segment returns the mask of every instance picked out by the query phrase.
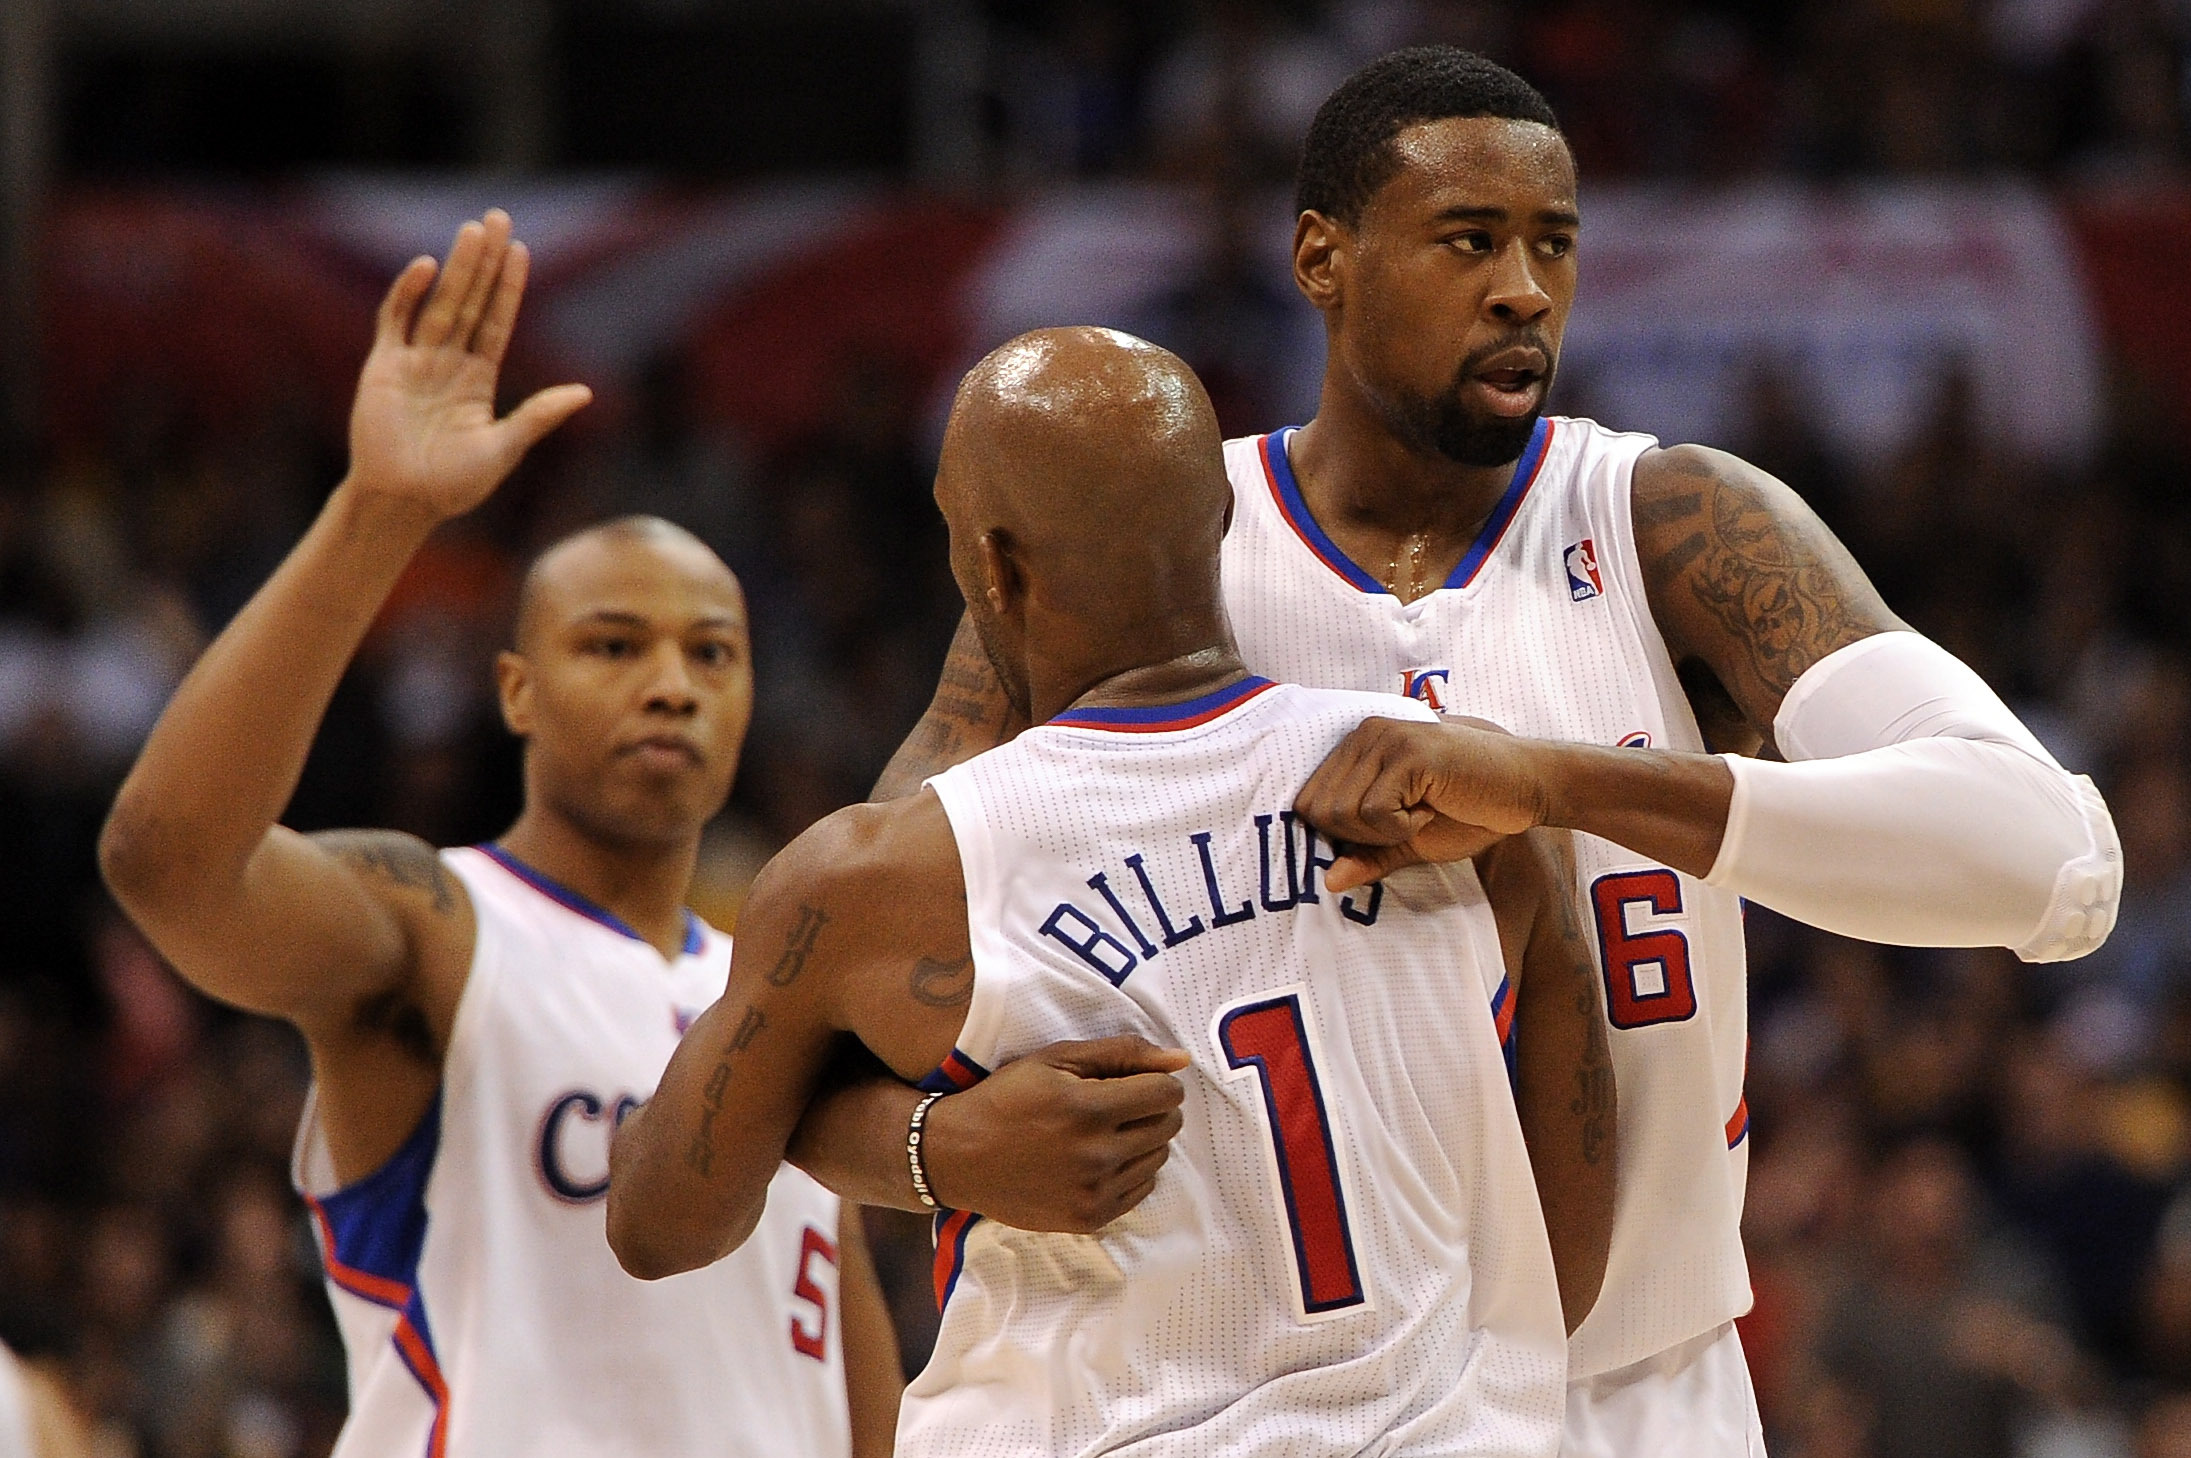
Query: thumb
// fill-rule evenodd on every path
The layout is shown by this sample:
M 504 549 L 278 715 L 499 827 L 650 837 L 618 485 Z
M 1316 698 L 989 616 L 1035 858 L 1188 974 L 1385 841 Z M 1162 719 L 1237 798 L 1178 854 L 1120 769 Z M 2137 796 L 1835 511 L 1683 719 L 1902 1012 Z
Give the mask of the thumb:
M 1333 892 L 1346 892 L 1382 878 L 1392 872 L 1426 860 L 1412 840 L 1389 846 L 1355 848 L 1342 855 L 1328 867 L 1323 878 L 1325 886 Z
M 582 384 L 564 384 L 543 389 L 519 404 L 499 425 L 513 464 L 542 439 L 593 400 L 593 390 Z
M 1185 1068 L 1191 1060 L 1183 1050 L 1162 1048 L 1137 1035 L 1127 1034 L 1089 1041 L 1063 1042 L 1051 1045 L 1038 1056 L 1055 1067 L 1079 1077 L 1091 1079 L 1117 1078 L 1148 1072 L 1173 1073 Z

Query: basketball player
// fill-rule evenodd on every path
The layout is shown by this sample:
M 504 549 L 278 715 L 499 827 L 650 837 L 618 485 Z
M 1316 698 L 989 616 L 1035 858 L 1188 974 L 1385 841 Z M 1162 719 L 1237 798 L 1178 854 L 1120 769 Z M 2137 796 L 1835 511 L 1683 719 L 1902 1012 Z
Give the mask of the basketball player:
M 1480 826 L 1576 825 L 1579 899 L 1599 956 L 1622 1104 L 1619 1202 L 1602 1297 L 1572 1341 L 1566 1452 L 1575 1455 L 1737 1455 L 1760 1447 L 1753 1395 L 1732 1322 L 1751 1302 L 1738 1226 L 1747 1161 L 1746 1013 L 1740 897 L 1841 934 L 1910 945 L 2005 946 L 2031 961 L 2083 956 L 2112 928 L 2120 858 L 2108 811 L 2087 779 L 2065 773 L 1973 672 L 1894 617 L 1841 545 L 1787 487 L 1736 457 L 1542 414 L 1576 287 L 1580 225 L 1574 164 L 1549 106 L 1519 77 L 1471 53 L 1427 47 L 1381 57 L 1341 84 L 1313 121 L 1298 174 L 1295 281 L 1326 322 L 1329 363 L 1315 420 L 1226 445 L 1236 508 L 1222 557 L 1226 608 L 1251 671 L 1319 687 L 1387 690 L 1490 721 L 1536 742 L 1416 727 L 1367 729 L 1301 808 L 1326 833 L 1385 844 L 1441 805 Z M 1018 723 L 970 626 L 963 625 L 933 704 L 876 791 L 893 795 L 1012 733 Z M 877 1203 L 909 1203 L 893 1160 L 917 1093 L 873 1083 L 845 1089 L 810 1116 L 834 1134 L 808 1169 Z M 1331 873 L 1344 879 L 1411 858 L 1404 849 Z M 1701 754 L 1769 744 L 1786 763 Z M 938 1179 L 977 1175 L 939 1156 Z
M 4 1344 L 0 1344 L 0 1458 L 84 1458 L 93 1452 L 92 1434 L 68 1392 L 52 1374 L 18 1356 Z
M 727 795 L 750 711 L 745 605 L 736 579 L 698 539 L 650 517 L 611 522 L 553 546 L 527 573 L 513 650 L 496 665 L 505 720 L 525 742 L 525 810 L 497 844 L 440 852 L 395 831 L 297 835 L 276 824 L 332 692 L 393 584 L 434 526 L 482 502 L 534 443 L 589 400 L 578 385 L 544 390 L 496 421 L 493 392 L 528 270 L 503 213 L 462 227 L 444 268 L 416 259 L 388 292 L 352 413 L 351 470 L 301 543 L 189 674 L 121 790 L 102 839 L 102 867 L 117 897 L 187 980 L 224 1002 L 293 1020 L 309 1042 L 316 1087 L 298 1142 L 297 1180 L 312 1209 L 349 1362 L 351 1409 L 338 1454 L 887 1454 L 901 1382 L 897 1352 L 854 1208 L 772 1159 L 768 1219 L 739 1258 L 675 1282 L 646 1286 L 619 1272 L 602 1238 L 609 1136 L 653 1087 L 686 1022 L 722 990 L 730 942 L 682 907 L 702 827 Z
M 1009 342 L 967 376 L 947 429 L 935 492 L 950 525 L 953 570 L 1011 701 L 1040 726 L 900 800 L 842 810 L 795 841 L 755 882 L 725 996 L 698 1023 L 616 1146 L 608 1230 L 626 1267 L 651 1278 L 709 1263 L 738 1246 L 774 1204 L 765 1180 L 842 1037 L 850 1035 L 899 1073 L 950 1089 L 1058 1036 L 1127 1031 L 1186 1049 L 1184 1131 L 1146 1202 L 1096 1236 L 1025 1233 L 951 1214 L 937 1254 L 943 1321 L 934 1359 L 906 1395 L 900 1454 L 1554 1453 L 1564 1404 L 1564 1335 L 1558 1290 L 1486 989 L 1515 931 L 1540 1002 L 1564 1005 L 1568 1083 L 1598 1105 L 1573 1131 L 1609 1155 L 1611 1111 L 1595 979 L 1567 894 L 1566 838 L 1505 841 L 1476 878 L 1341 899 L 1317 884 L 1333 855 L 1289 813 L 1299 786 L 1342 736 L 1372 713 L 1435 721 L 1429 710 L 1396 696 L 1306 690 L 1247 675 L 1226 629 L 1216 566 L 1229 500 L 1215 418 L 1197 381 L 1173 355 L 1107 330 L 1055 330 Z M 916 1137 L 906 1170 L 923 1183 Z

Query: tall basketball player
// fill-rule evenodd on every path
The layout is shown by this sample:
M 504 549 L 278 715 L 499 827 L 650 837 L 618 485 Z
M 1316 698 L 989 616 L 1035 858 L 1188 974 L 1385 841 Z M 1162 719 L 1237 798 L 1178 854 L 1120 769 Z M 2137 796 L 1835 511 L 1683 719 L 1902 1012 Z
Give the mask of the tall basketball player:
M 609 1137 L 654 1086 L 686 1023 L 722 990 L 730 942 L 682 908 L 701 829 L 728 793 L 750 710 L 745 608 L 737 581 L 704 545 L 666 522 L 632 518 L 579 534 L 547 552 L 527 574 L 514 647 L 497 665 L 505 719 L 525 743 L 525 810 L 497 844 L 442 852 L 387 830 L 300 836 L 276 824 L 337 681 L 399 574 L 433 527 L 483 501 L 535 442 L 588 401 L 582 386 L 551 388 L 495 420 L 493 392 L 528 270 L 505 215 L 465 224 L 444 267 L 415 260 L 388 293 L 353 409 L 350 471 L 302 542 L 192 670 L 122 788 L 100 846 L 106 878 L 125 907 L 186 978 L 218 999 L 294 1021 L 310 1044 L 316 1090 L 298 1143 L 297 1180 L 315 1215 L 332 1298 L 348 1350 L 352 1412 L 336 1451 L 344 1455 L 887 1454 L 902 1379 L 856 1210 L 772 1158 L 768 1218 L 740 1258 L 679 1281 L 646 1286 L 619 1271 L 602 1237 Z
M 1731 455 L 1542 414 L 1576 287 L 1581 230 L 1574 165 L 1549 106 L 1521 78 L 1466 51 L 1426 47 L 1385 56 L 1345 81 L 1313 121 L 1298 174 L 1295 282 L 1326 320 L 1328 368 L 1315 420 L 1226 445 L 1236 509 L 1222 558 L 1225 604 L 1249 669 L 1300 684 L 1404 692 L 1433 707 L 1485 718 L 1535 742 L 1425 727 L 1367 729 L 1301 806 L 1320 829 L 1384 845 L 1440 807 L 1494 829 L 1549 822 L 1579 827 L 1577 897 L 1596 946 L 1621 1096 L 1620 1194 L 1602 1298 L 1572 1339 L 1566 1451 L 1574 1455 L 1740 1455 L 1759 1446 L 1754 1404 L 1732 1321 L 1751 1301 L 1738 1228 L 1746 1169 L 1746 1009 L 1740 897 L 1843 934 L 1911 945 L 2006 946 L 2030 961 L 2082 956 L 2112 927 L 2120 858 L 2108 811 L 2087 779 L 2064 772 L 1974 673 L 1894 617 L 1843 548 L 1789 488 Z M 933 705 L 877 790 L 892 795 L 1012 733 L 1018 721 L 971 629 L 963 626 Z M 893 1158 L 916 1094 L 871 1084 L 847 1090 L 814 1112 L 841 1167 L 807 1166 L 876 1202 L 910 1203 Z M 1344 881 L 1418 854 L 1403 847 L 1333 872 Z M 1784 763 L 1701 754 L 1771 743 Z M 973 1176 L 940 1158 L 941 1178 Z
M 969 374 L 951 415 L 937 481 L 957 579 L 1010 699 L 1039 726 L 897 801 L 843 810 L 797 840 L 756 881 L 725 997 L 703 1016 L 616 1147 L 609 1236 L 627 1266 L 651 1277 L 708 1263 L 737 1246 L 774 1203 L 761 1171 L 779 1157 L 840 1036 L 852 1035 L 900 1074 L 950 1089 L 1058 1037 L 1129 1031 L 1186 1049 L 1184 1129 L 1147 1202 L 1097 1235 L 1026 1234 L 956 1213 L 942 1222 L 937 1277 L 945 1312 L 934 1359 L 906 1395 L 901 1455 L 1554 1453 L 1559 1441 L 1566 1355 L 1559 1297 L 1489 995 L 1505 932 L 1523 946 L 1533 988 L 1565 1008 L 1570 1088 L 1608 1095 L 1595 977 L 1567 893 L 1566 838 L 1511 840 L 1484 857 L 1487 875 L 1341 898 L 1318 884 L 1333 855 L 1289 810 L 1299 786 L 1344 735 L 1372 714 L 1435 723 L 1429 709 L 1397 696 L 1309 690 L 1249 676 L 1230 639 L 1217 579 L 1228 501 L 1215 418 L 1199 385 L 1176 357 L 1108 330 L 1058 330 L 1007 343 Z M 1609 1142 L 1609 1101 L 1575 1132 Z M 949 970 L 957 997 L 933 995 Z

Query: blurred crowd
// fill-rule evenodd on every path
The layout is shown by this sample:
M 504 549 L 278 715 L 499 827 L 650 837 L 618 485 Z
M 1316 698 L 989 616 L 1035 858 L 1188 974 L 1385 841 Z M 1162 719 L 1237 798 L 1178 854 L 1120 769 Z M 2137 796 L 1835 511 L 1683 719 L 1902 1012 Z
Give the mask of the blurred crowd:
M 2010 170 L 2141 177 L 2183 166 L 2186 59 L 2191 57 L 2191 9 L 2179 0 L 1572 0 L 1548 4 L 1506 0 L 1209 0 L 1187 7 L 1150 0 L 1049 0 L 1049 4 L 988 4 L 997 58 L 988 68 L 1003 174 L 1028 179 L 1146 172 L 1268 180 L 1288 178 L 1302 132 L 1319 102 L 1353 66 L 1399 44 L 1450 43 L 1481 51 L 1523 72 L 1552 100 L 1587 176 L 1718 179 L 1763 173 L 1936 175 Z
M 1841 534 L 1899 612 L 1980 669 L 2068 765 L 2093 774 L 2112 804 L 2130 870 L 2120 926 L 2087 961 L 2029 968 L 2005 952 L 1911 952 L 1840 941 L 1751 909 L 1750 1241 L 1758 1307 L 1743 1325 L 1773 1451 L 1784 1458 L 2191 1457 L 2191 490 L 2190 425 L 2143 380 L 2119 375 L 2104 448 L 2072 469 L 2008 458 L 1974 426 L 1968 388 L 1947 376 L 1927 430 L 1892 458 L 1860 464 L 1807 421 L 1800 382 L 1759 361 L 1737 450 L 1796 486 Z M 345 1406 L 342 1361 L 286 1166 L 307 1072 L 295 1037 L 186 992 L 100 893 L 91 851 L 107 798 L 180 673 L 292 544 L 342 466 L 340 439 L 279 399 L 242 428 L 211 429 L 153 391 L 102 401 L 95 438 L 0 445 L 0 1339 L 67 1381 L 113 1458 L 279 1458 L 326 1451 Z M 1015 177 L 1228 173 L 1257 188 L 1284 177 L 1313 105 L 1363 55 L 1417 38 L 1469 43 L 1521 66 L 1562 109 L 1588 177 L 1993 170 L 2135 177 L 2183 170 L 2191 6 L 2177 0 L 1899 0 L 1779 5 L 1421 0 L 1325 7 L 1216 0 L 1193 11 L 1124 1 L 994 8 L 994 135 Z M 492 837 L 515 814 L 517 751 L 498 723 L 486 663 L 504 639 L 513 580 L 533 549 L 611 511 L 653 510 L 693 526 L 739 570 L 751 598 L 760 696 L 733 806 L 710 832 L 694 904 L 726 924 L 751 873 L 777 844 L 866 789 L 924 704 L 958 611 L 931 505 L 928 384 L 874 360 L 848 361 L 824 425 L 766 453 L 711 424 L 674 353 L 620 386 L 477 516 L 440 533 L 401 584 L 336 701 L 289 817 L 296 826 L 393 825 L 447 844 Z M 1144 326 L 1209 374 L 1220 401 L 1248 400 L 1282 300 L 1225 260 Z M 874 1230 L 912 1364 L 934 1330 L 921 1222 L 879 1215 Z

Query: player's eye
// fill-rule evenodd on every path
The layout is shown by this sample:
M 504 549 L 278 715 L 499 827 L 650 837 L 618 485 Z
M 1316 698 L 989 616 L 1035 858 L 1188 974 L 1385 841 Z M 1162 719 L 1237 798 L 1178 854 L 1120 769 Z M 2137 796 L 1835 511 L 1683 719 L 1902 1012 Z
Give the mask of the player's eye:
M 1554 234 L 1541 239 L 1538 244 L 1539 253 L 1548 258 L 1564 258 L 1571 252 L 1574 246 L 1574 240 L 1570 235 Z
M 737 655 L 732 645 L 717 640 L 695 644 L 690 651 L 695 660 L 707 667 L 723 667 L 735 662 Z
M 584 646 L 584 651 L 592 655 L 618 660 L 632 657 L 638 650 L 634 640 L 624 637 L 604 637 L 589 640 Z
M 1489 253 L 1493 248 L 1493 239 L 1488 232 L 1480 230 L 1472 230 L 1448 239 L 1449 243 L 1458 251 L 1471 254 Z

